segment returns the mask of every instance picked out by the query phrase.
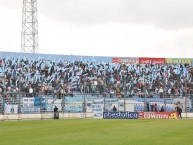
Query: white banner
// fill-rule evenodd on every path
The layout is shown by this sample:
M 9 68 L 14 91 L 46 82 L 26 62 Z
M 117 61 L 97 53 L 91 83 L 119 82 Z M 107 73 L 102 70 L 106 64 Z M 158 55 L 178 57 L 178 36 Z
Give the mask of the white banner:
M 92 112 L 92 107 L 93 101 L 86 101 L 86 112 Z
M 23 99 L 23 104 L 21 108 L 21 111 L 22 113 L 33 112 L 35 111 L 34 106 L 34 97 L 29 98 L 25 97 Z
M 4 109 L 4 113 L 7 114 L 17 114 L 18 112 L 18 105 L 5 104 Z
M 58 111 L 62 111 L 62 99 L 55 99 L 57 100 L 52 99 L 48 99 L 46 103 L 46 108 L 47 110 L 45 111 L 53 111 L 54 110 L 54 106 L 57 106 L 58 110 Z
M 183 113 L 184 111 L 185 113 L 185 98 L 181 99 L 180 98 L 177 98 L 173 99 L 173 109 L 174 111 L 177 106 L 181 108 Z
M 103 118 L 103 111 L 104 105 L 102 104 L 92 104 L 91 109 L 92 107 L 92 111 L 94 114 L 94 118 Z
M 119 106 L 118 111 L 123 111 L 134 112 L 135 104 L 136 102 L 132 100 L 126 100 L 125 104 L 126 102 L 125 107 L 125 111 L 124 108 L 124 100 L 119 100 Z
M 104 111 L 113 111 L 113 107 L 116 107 L 117 112 L 118 111 L 119 105 L 118 99 L 106 99 L 105 102 L 105 108 L 106 110 Z

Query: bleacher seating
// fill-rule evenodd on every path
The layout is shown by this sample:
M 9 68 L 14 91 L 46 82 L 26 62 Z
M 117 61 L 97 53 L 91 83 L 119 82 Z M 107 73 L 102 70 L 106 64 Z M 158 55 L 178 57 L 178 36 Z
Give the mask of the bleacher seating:
M 11 95 L 15 93 L 26 92 L 26 97 L 33 96 L 50 96 L 56 99 L 60 99 L 65 96 L 71 96 L 72 99 L 77 98 L 85 93 L 87 98 L 92 98 L 93 96 L 97 98 L 105 97 L 106 98 L 114 98 L 123 99 L 124 97 L 133 99 L 137 102 L 144 102 L 144 98 L 146 98 L 146 102 L 158 104 L 158 109 L 160 109 L 162 103 L 172 104 L 173 98 L 183 98 L 183 96 L 188 96 L 188 98 L 192 99 L 193 85 L 193 75 L 192 66 L 188 64 L 179 64 L 175 65 L 171 64 L 160 65 L 146 64 L 119 64 L 111 63 L 109 57 L 105 62 L 97 61 L 90 61 L 74 60 L 66 59 L 57 59 L 50 57 L 38 57 L 33 54 L 34 58 L 23 56 L 12 55 L 1 56 L 0 63 L 0 89 L 1 95 L 4 95 L 6 101 L 13 104 L 18 102 L 17 96 Z M 144 103 L 135 105 L 135 110 L 139 111 L 144 109 Z M 172 110 L 171 106 L 166 106 L 167 110 Z M 164 103 L 164 97 L 172 99 L 167 99 Z M 104 60 L 106 58 L 100 58 Z M 66 101 L 68 101 L 66 97 Z

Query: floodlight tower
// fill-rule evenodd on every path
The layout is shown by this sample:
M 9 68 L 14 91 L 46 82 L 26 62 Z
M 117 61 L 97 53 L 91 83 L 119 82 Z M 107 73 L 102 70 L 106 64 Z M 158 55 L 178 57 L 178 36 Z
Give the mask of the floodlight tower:
M 30 53 L 38 53 L 38 26 L 37 9 L 37 0 L 23 0 L 23 4 L 22 19 L 22 26 L 21 43 L 21 52 Z

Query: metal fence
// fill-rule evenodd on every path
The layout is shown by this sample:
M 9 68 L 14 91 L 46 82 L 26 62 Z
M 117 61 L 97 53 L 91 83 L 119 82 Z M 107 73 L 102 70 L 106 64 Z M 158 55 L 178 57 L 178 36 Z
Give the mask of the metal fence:
M 53 112 L 54 106 L 57 106 L 60 112 L 65 112 L 63 113 L 69 112 L 73 113 L 74 112 L 84 112 L 82 113 L 90 112 L 97 113 L 95 112 L 112 111 L 120 111 L 143 112 L 143 111 L 150 112 L 158 112 L 162 111 L 173 112 L 177 106 L 181 107 L 183 112 L 193 112 L 192 101 L 191 95 L 187 96 L 180 96 L 160 97 L 160 94 L 152 94 L 150 95 L 146 94 L 142 94 L 135 96 L 131 96 L 133 97 L 127 95 L 122 97 L 118 97 L 114 95 L 106 93 L 107 94 L 103 95 L 95 93 L 84 93 L 80 94 L 76 93 L 72 94 L 52 95 L 44 95 L 24 93 L 8 93 L 4 94 L 1 94 L 0 99 L 0 114 L 21 114 L 48 113 Z

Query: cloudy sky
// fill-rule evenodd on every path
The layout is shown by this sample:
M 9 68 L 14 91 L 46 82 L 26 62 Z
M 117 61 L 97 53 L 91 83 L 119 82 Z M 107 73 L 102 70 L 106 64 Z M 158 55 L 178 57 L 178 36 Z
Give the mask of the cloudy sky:
M 64 54 L 100 56 L 148 57 L 189 57 L 193 58 L 193 0 L 38 0 L 39 38 L 39 53 L 60 54 Z M 9 51 L 20 52 L 21 40 L 22 12 L 22 6 L 23 0 L 0 0 L 0 51 Z

